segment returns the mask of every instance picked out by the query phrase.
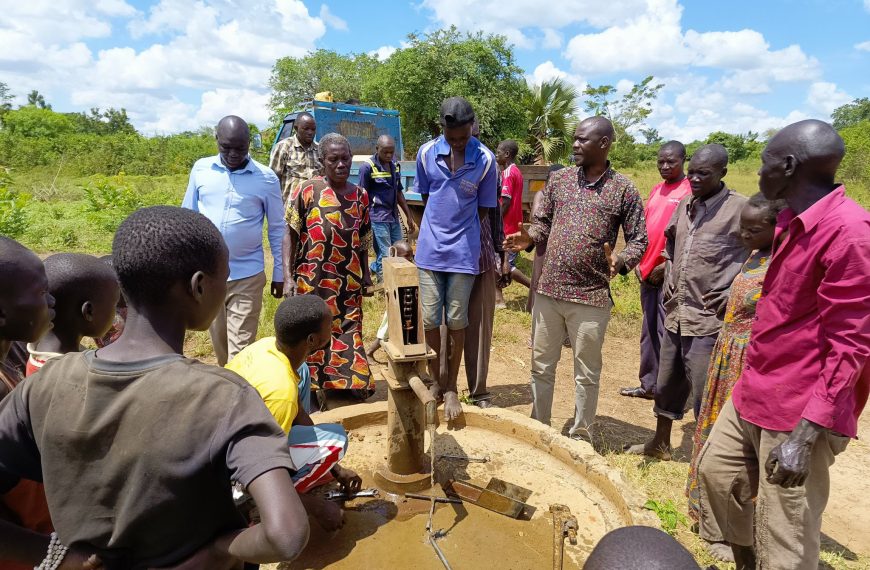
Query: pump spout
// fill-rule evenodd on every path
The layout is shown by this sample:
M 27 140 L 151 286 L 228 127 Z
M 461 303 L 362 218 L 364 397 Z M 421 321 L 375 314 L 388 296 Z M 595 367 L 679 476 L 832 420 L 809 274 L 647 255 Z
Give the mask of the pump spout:
M 412 375 L 408 380 L 409 385 L 423 406 L 425 411 L 425 421 L 428 428 L 436 423 L 436 410 L 437 402 L 422 380 L 419 375 Z

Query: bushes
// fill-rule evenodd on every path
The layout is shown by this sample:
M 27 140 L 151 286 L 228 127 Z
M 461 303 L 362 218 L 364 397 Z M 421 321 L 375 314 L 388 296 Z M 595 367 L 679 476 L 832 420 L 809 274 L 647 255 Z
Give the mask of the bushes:
M 30 199 L 29 195 L 21 193 L 11 187 L 11 179 L 8 172 L 5 168 L 0 167 L 0 235 L 5 235 L 11 237 L 16 238 L 23 234 L 27 228 L 26 206 Z
M 5 129 L 0 132 L 0 163 L 21 170 L 42 166 L 53 166 L 60 169 L 62 174 L 70 176 L 86 176 L 96 174 L 116 174 L 120 172 L 138 175 L 186 174 L 197 159 L 217 153 L 214 138 L 203 135 L 180 135 L 147 138 L 134 133 L 118 133 L 107 135 L 66 133 L 43 137 L 25 137 Z
M 860 181 L 865 184 L 870 184 L 870 119 L 843 129 L 839 132 L 846 143 L 846 154 L 839 171 L 840 177 Z

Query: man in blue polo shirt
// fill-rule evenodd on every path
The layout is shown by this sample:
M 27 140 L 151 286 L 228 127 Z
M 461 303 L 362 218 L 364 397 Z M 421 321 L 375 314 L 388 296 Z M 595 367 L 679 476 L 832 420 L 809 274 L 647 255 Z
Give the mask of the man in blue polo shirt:
M 429 372 L 435 382 L 432 387 L 433 395 L 444 400 L 446 420 L 452 420 L 462 413 L 457 391 L 457 380 L 468 323 L 468 304 L 475 277 L 478 273 L 481 243 L 480 222 L 488 208 L 497 208 L 497 173 L 494 153 L 472 136 L 472 127 L 475 117 L 472 106 L 463 97 L 451 97 L 441 103 L 440 120 L 444 134 L 422 146 L 417 155 L 415 187 L 424 200 L 424 211 L 416 253 L 416 263 L 420 272 L 420 286 L 426 342 L 439 356 L 429 361 Z M 446 375 L 442 373 L 440 365 L 440 328 L 445 313 L 449 334 Z
M 283 296 L 282 242 L 284 231 L 283 203 L 279 179 L 270 168 L 255 161 L 248 155 L 250 134 L 247 122 L 236 116 L 228 116 L 219 121 L 216 132 L 219 155 L 199 159 L 193 166 L 182 207 L 202 213 L 216 225 L 229 249 L 229 274 L 225 303 L 209 330 L 218 364 L 223 366 L 256 338 L 266 280 L 263 245 L 263 223 L 268 219 L 268 237 L 273 259 L 271 294 L 278 299 Z
M 382 259 L 388 252 L 391 245 L 395 242 L 402 239 L 403 235 L 398 213 L 398 208 L 402 209 L 408 224 L 409 235 L 414 233 L 416 229 L 403 193 L 400 165 L 393 160 L 395 153 L 395 141 L 391 135 L 381 135 L 376 142 L 376 153 L 364 161 L 359 167 L 359 185 L 368 192 L 370 203 L 370 214 L 376 258 L 371 265 L 371 270 L 382 282 Z

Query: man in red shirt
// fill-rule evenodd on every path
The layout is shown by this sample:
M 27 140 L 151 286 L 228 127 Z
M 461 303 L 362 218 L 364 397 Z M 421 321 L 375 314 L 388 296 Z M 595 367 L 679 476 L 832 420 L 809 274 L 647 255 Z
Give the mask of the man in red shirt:
M 515 162 L 519 150 L 518 145 L 514 140 L 507 139 L 501 142 L 497 147 L 496 158 L 501 174 L 500 205 L 503 222 L 504 235 L 510 235 L 518 232 L 523 220 L 523 208 L 522 204 L 523 192 L 523 176 Z M 510 273 L 512 280 L 530 289 L 531 283 L 530 278 L 517 268 L 516 263 L 519 252 L 511 252 L 507 254 L 510 267 Z M 497 303 L 504 304 L 500 289 L 497 296 Z
M 686 152 L 685 146 L 679 141 L 672 140 L 662 145 L 658 153 L 657 166 L 663 181 L 652 188 L 646 206 L 645 215 L 649 244 L 635 272 L 640 282 L 641 305 L 643 317 L 640 346 L 641 354 L 639 374 L 640 386 L 622 388 L 619 393 L 624 396 L 653 399 L 658 376 L 661 337 L 664 331 L 665 311 L 663 303 L 663 286 L 666 262 L 662 254 L 665 247 L 665 229 L 679 202 L 691 193 L 691 187 L 684 171 Z
M 785 127 L 770 140 L 762 155 L 759 186 L 766 199 L 785 199 L 789 207 L 779 215 L 772 253 L 745 358 L 745 367 L 729 401 L 723 408 L 703 450 L 699 466 L 702 538 L 710 539 L 719 528 L 734 551 L 737 568 L 816 569 L 819 556 L 821 519 L 829 494 L 829 467 L 851 438 L 857 437 L 857 421 L 866 403 L 870 383 L 870 214 L 845 195 L 845 188 L 833 181 L 845 151 L 843 140 L 828 123 L 808 119 Z

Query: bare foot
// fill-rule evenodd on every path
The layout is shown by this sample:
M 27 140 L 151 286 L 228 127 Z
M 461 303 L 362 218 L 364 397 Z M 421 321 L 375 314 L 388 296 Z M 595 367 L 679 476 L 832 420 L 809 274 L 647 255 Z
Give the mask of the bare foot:
M 444 393 L 444 411 L 445 417 L 448 422 L 455 419 L 463 413 L 462 408 L 457 393 L 452 391 Z
M 643 444 L 638 444 L 624 447 L 623 451 L 625 454 L 642 455 L 661 460 L 662 461 L 671 461 L 671 450 L 670 446 L 656 445 L 653 440 L 648 442 Z
M 429 387 L 429 391 L 432 396 L 439 404 L 442 400 L 442 396 L 440 386 L 436 382 L 432 382 L 434 383 Z

